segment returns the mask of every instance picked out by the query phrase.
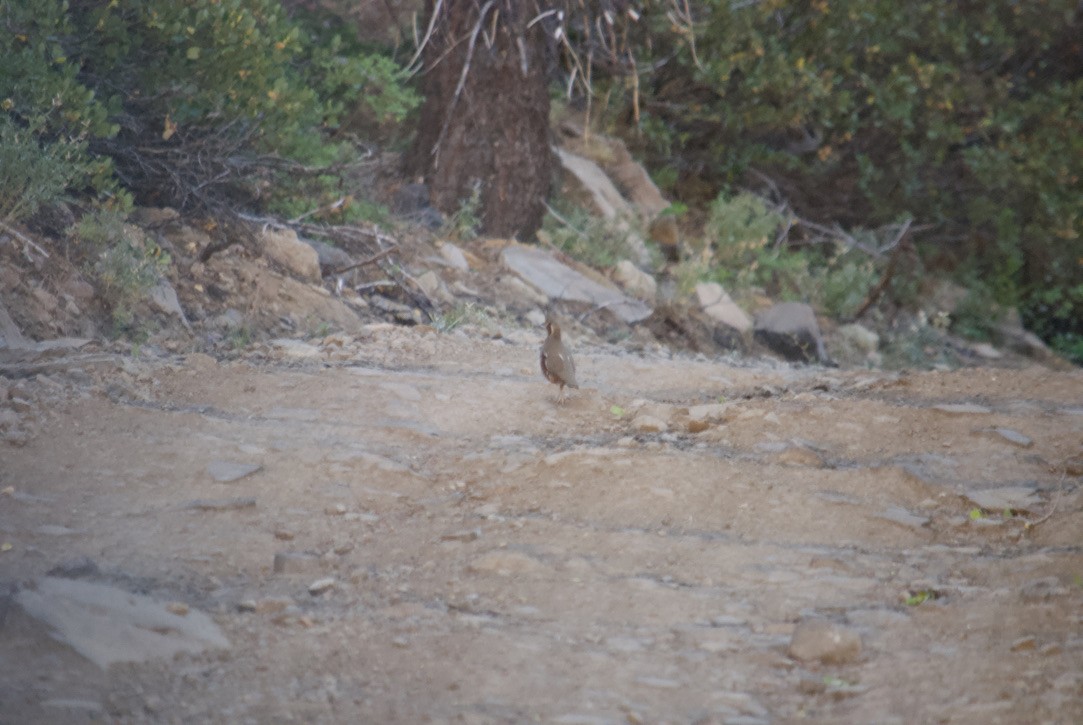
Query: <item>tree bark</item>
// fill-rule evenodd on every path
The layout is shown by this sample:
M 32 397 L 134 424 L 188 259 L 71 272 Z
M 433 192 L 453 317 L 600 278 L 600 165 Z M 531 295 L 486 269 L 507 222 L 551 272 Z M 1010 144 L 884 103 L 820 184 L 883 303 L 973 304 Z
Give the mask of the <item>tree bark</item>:
M 426 0 L 426 16 L 431 19 L 436 11 L 432 34 L 423 51 L 425 68 L 422 86 L 426 97 L 416 138 L 404 161 L 408 173 L 422 177 L 429 187 L 432 204 L 446 214 L 453 214 L 476 191 L 480 196 L 481 231 L 489 235 L 530 239 L 540 227 L 554 167 L 549 127 L 549 99 L 546 75 L 548 44 L 543 22 L 528 25 L 544 8 L 529 0 Z

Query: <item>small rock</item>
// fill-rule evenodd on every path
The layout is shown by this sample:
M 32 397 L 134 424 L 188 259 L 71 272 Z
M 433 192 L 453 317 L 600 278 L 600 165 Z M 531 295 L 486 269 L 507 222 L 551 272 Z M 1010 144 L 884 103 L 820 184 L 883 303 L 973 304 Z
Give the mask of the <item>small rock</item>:
M 337 516 L 338 515 L 344 515 L 347 510 L 345 504 L 338 503 L 331 506 L 329 506 L 324 509 L 324 513 L 327 515 Z
M 213 461 L 207 465 L 207 473 L 216 481 L 226 483 L 238 480 L 259 471 L 262 467 L 256 464 L 251 464 L 223 461 Z
M 1029 651 L 1034 651 L 1037 647 L 1037 641 L 1035 637 L 1031 636 L 1027 636 L 1018 639 L 1013 642 L 1010 648 L 1012 652 Z
M 443 302 L 451 301 L 452 297 L 445 289 L 442 282 L 437 274 L 432 270 L 428 270 L 416 278 L 417 283 L 421 288 L 425 295 L 431 300 Z
M 186 603 L 180 602 L 171 602 L 166 605 L 166 610 L 178 616 L 186 616 L 189 612 L 189 607 Z
M 295 539 L 295 534 L 291 531 L 284 529 L 277 529 L 274 533 L 275 538 L 281 540 L 287 541 Z
M 879 347 L 880 339 L 878 334 L 857 323 L 852 323 L 841 326 L 838 330 L 839 335 L 856 349 L 865 353 L 871 353 L 876 351 Z
M 641 433 L 658 433 L 666 431 L 668 426 L 663 420 L 651 415 L 640 413 L 632 422 L 632 427 L 637 431 Z
M 1004 354 L 988 343 L 982 342 L 971 345 L 971 349 L 975 355 L 984 359 L 994 360 L 1002 358 Z
M 449 267 L 461 271 L 465 271 L 469 270 L 470 266 L 462 250 L 455 245 L 445 241 L 439 248 L 439 252 Z
M 263 250 L 267 256 L 299 279 L 317 284 L 321 279 L 321 272 L 319 256 L 316 250 L 299 239 L 295 231 L 288 229 L 277 229 L 267 228 L 262 235 Z
M 876 515 L 878 518 L 910 528 L 921 528 L 927 525 L 930 521 L 928 518 L 914 514 L 903 508 L 896 506 L 890 506 L 882 512 Z
M 1068 588 L 1061 584 L 1060 580 L 1054 576 L 1050 576 L 1028 581 L 1022 585 L 1020 592 L 1022 600 L 1030 602 L 1040 602 L 1067 595 L 1069 592 Z
M 629 260 L 623 260 L 614 267 L 613 278 L 625 291 L 634 296 L 652 302 L 657 296 L 657 283 L 653 276 L 641 270 Z
M 333 589 L 336 585 L 336 579 L 332 577 L 327 577 L 315 581 L 308 586 L 308 591 L 311 595 L 316 596 Z
M 752 329 L 753 323 L 746 313 L 734 302 L 720 284 L 713 282 L 703 282 L 696 285 L 695 292 L 698 301 L 703 312 L 715 321 L 744 333 Z
M 1029 511 L 1041 503 L 1041 499 L 1034 488 L 1026 486 L 1007 486 L 981 490 L 970 490 L 965 493 L 966 497 L 982 509 L 999 512 L 1008 509 L 1015 511 Z
M 726 419 L 728 411 L 732 408 L 732 404 L 728 403 L 716 403 L 712 404 L 703 404 L 690 407 L 688 411 L 689 418 L 694 421 L 705 421 L 713 423 L 724 422 Z
M 503 576 L 526 573 L 541 569 L 543 565 L 535 559 L 523 553 L 504 551 L 492 551 L 476 558 L 468 564 L 468 570 L 475 573 L 493 573 Z
M 302 240 L 316 251 L 320 269 L 322 275 L 329 275 L 339 270 L 351 266 L 354 262 L 352 257 L 344 250 L 331 244 L 316 240 Z
M 216 359 L 204 353 L 197 352 L 186 355 L 184 359 L 185 366 L 196 372 L 206 372 L 218 368 L 218 363 Z
M 823 460 L 820 455 L 813 450 L 804 446 L 789 445 L 783 450 L 775 456 L 775 461 L 781 465 L 821 468 L 825 465 Z
M 1033 440 L 1019 432 L 1009 428 L 998 427 L 991 429 L 991 432 L 1010 443 L 1023 448 L 1030 448 L 1033 444 Z
M 32 588 L 21 589 L 14 598 L 27 614 L 44 623 L 52 630 L 52 636 L 104 669 L 117 662 L 141 662 L 152 659 L 171 659 L 180 652 L 195 654 L 208 649 L 226 649 L 231 645 L 210 617 L 200 611 L 186 611 L 183 617 L 170 612 L 164 604 L 142 595 L 107 585 L 74 580 L 46 577 L 36 581 Z
M 216 511 L 234 510 L 255 507 L 257 503 L 256 497 L 237 497 L 226 499 L 197 499 L 190 501 L 184 505 L 184 508 L 193 510 Z
M 177 317 L 185 327 L 191 330 L 190 324 L 180 304 L 176 291 L 166 279 L 160 279 L 149 291 L 149 298 L 154 307 L 164 314 Z
M 273 568 L 274 573 L 302 573 L 317 570 L 321 567 L 321 560 L 317 555 L 309 552 L 279 552 L 274 555 Z
M 318 347 L 300 340 L 296 340 L 287 338 L 272 339 L 268 344 L 272 347 L 273 351 L 283 357 L 297 359 L 310 359 L 321 358 L 324 354 L 322 350 Z
M 958 404 L 939 404 L 932 407 L 933 410 L 955 415 L 974 414 L 988 414 L 992 412 L 991 409 L 981 405 L 969 403 L 960 403 Z
M 754 337 L 785 359 L 802 362 L 818 361 L 827 365 L 831 362 L 826 352 L 816 317 L 812 307 L 804 303 L 786 302 L 777 304 L 759 313 L 756 317 Z
M 706 420 L 690 419 L 687 425 L 687 430 L 689 433 L 696 434 L 704 431 L 710 428 L 710 422 Z
M 819 661 L 825 664 L 846 664 L 854 661 L 861 655 L 861 638 L 856 632 L 836 624 L 822 620 L 806 620 L 798 624 L 793 634 L 789 648 L 789 654 L 796 659 L 804 661 Z

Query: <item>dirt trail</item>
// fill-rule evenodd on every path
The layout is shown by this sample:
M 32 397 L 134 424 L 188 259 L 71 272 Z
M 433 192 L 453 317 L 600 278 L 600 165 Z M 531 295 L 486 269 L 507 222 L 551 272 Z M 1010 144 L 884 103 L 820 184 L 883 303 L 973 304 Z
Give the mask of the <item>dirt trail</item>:
M 227 650 L 101 670 L 59 643 L 16 606 L 0 607 L 0 722 L 459 722 L 476 723 L 1083 722 L 1083 494 L 1080 487 L 1083 375 L 1038 369 L 901 374 L 731 364 L 575 348 L 582 389 L 562 408 L 536 368 L 537 332 L 512 330 L 501 340 L 374 325 L 363 336 L 279 347 L 220 364 L 204 355 L 134 359 L 92 352 L 8 371 L 32 411 L 33 437 L 0 453 L 0 527 L 0 586 L 23 586 L 54 568 L 211 613 L 233 645 Z M 789 651 L 795 628 L 820 619 L 861 640 L 861 649 L 802 661 Z M 216 462 L 259 465 L 259 470 L 232 482 L 217 482 L 207 471 Z M 276 574 L 275 554 L 313 552 Z M 1005 498 L 1025 504 L 1009 512 L 976 505 Z M 336 583 L 323 594 L 309 594 L 312 582 L 331 576 Z M 198 505 L 228 501 L 222 511 Z

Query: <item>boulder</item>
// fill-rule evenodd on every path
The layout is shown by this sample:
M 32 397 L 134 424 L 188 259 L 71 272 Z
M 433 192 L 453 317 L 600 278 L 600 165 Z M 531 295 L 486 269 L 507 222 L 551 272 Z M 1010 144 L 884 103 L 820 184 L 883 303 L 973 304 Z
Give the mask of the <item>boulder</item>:
M 632 324 L 647 318 L 652 310 L 647 305 L 624 294 L 615 288 L 606 286 L 589 278 L 559 261 L 548 252 L 537 248 L 514 244 L 505 248 L 501 255 L 504 266 L 516 274 L 550 300 L 559 300 L 584 303 L 598 307 L 604 306 L 625 323 Z
M 832 364 L 824 346 L 818 323 L 813 309 L 805 303 L 787 302 L 777 304 L 757 314 L 754 332 L 755 339 L 786 359 L 801 362 L 811 362 L 818 361 L 825 364 Z
M 616 265 L 613 274 L 613 279 L 628 293 L 640 299 L 651 301 L 655 299 L 657 292 L 657 283 L 653 277 L 637 267 L 629 260 L 623 260 Z
M 353 258 L 344 250 L 331 244 L 316 240 L 303 240 L 316 251 L 322 275 L 328 275 L 333 273 L 337 270 L 345 268 L 354 263 Z
M 698 283 L 695 288 L 695 294 L 703 312 L 713 320 L 743 333 L 749 331 L 753 326 L 752 321 L 744 311 L 736 305 L 719 283 Z
M 290 229 L 277 229 L 267 228 L 262 235 L 263 250 L 267 256 L 299 279 L 309 282 L 318 283 L 321 279 L 320 262 L 318 253 L 313 247 L 298 239 L 296 232 Z

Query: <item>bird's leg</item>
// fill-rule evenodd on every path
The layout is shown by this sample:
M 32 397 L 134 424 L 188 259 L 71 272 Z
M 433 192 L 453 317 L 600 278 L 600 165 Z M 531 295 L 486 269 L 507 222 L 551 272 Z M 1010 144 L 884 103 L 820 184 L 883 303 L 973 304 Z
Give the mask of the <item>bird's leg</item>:
M 561 383 L 559 391 L 558 402 L 559 406 L 564 404 L 564 388 L 565 386 Z

